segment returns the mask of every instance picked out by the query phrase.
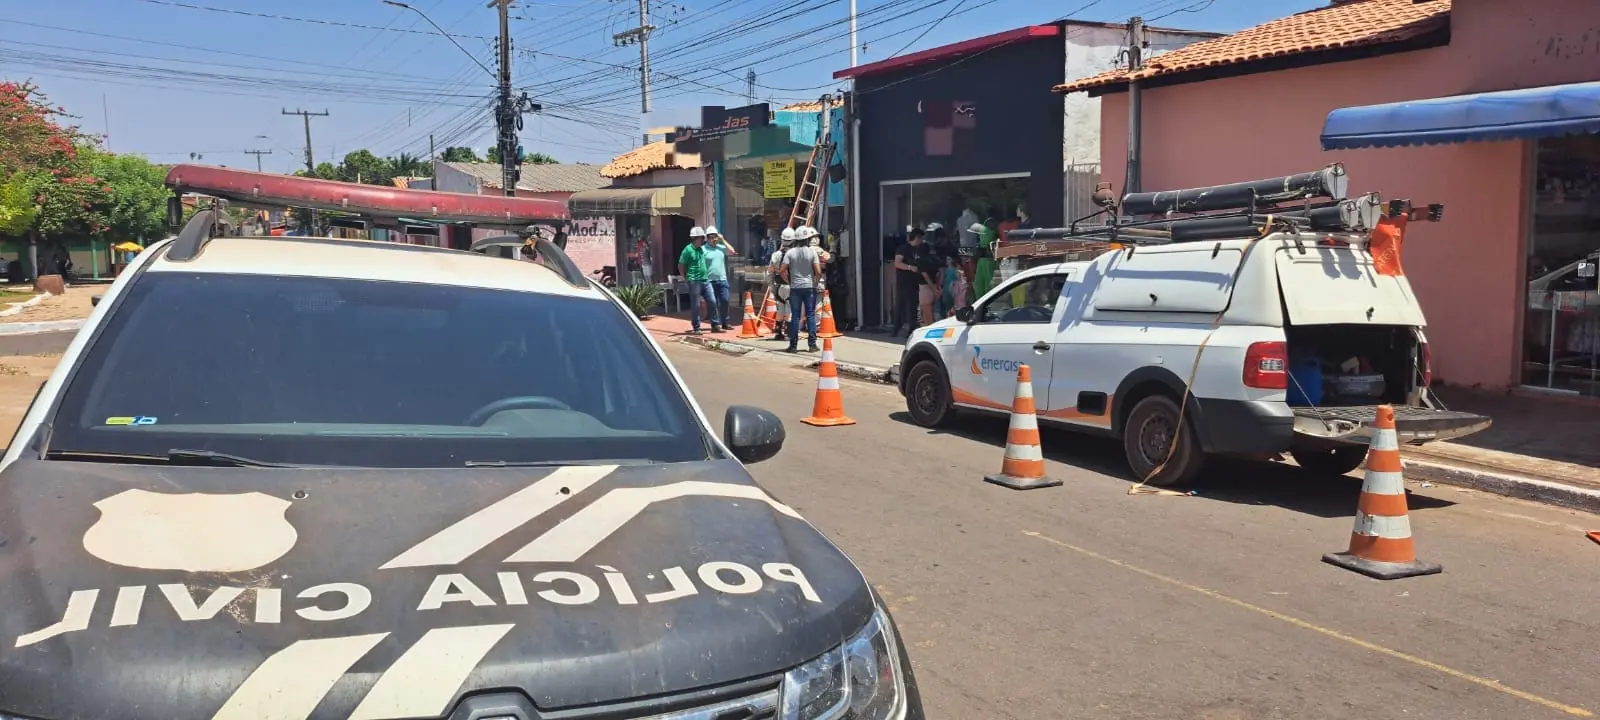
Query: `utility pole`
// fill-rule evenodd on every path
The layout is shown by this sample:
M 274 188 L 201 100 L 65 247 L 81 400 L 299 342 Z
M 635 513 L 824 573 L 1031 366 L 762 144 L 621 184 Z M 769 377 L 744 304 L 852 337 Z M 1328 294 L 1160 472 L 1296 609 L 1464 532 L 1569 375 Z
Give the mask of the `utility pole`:
M 859 45 L 857 38 L 857 0 L 850 0 L 849 5 L 849 30 L 850 52 L 850 67 L 856 67 L 858 58 L 857 54 Z
M 753 69 L 747 71 L 746 81 L 747 85 L 746 95 L 747 105 L 751 105 L 755 104 L 757 75 Z
M 272 149 L 260 150 L 250 149 L 243 152 L 256 156 L 258 167 L 258 172 L 263 171 L 261 155 L 272 154 Z
M 643 141 L 647 146 L 650 142 L 648 116 L 651 110 L 650 81 L 648 42 L 649 35 L 656 28 L 648 23 L 649 0 L 638 0 L 640 21 L 639 26 L 614 35 L 613 38 L 615 47 L 636 43 L 640 46 L 641 73 L 640 78 L 641 106 L 641 129 L 646 130 L 643 134 Z
M 1140 192 L 1141 184 L 1141 147 L 1142 125 L 1142 89 L 1139 80 L 1130 75 L 1144 68 L 1143 50 L 1145 45 L 1144 23 L 1141 17 L 1131 17 L 1128 23 L 1128 46 L 1127 51 L 1130 77 L 1129 86 L 1129 128 L 1128 151 L 1123 194 Z
M 511 38 L 509 30 L 509 7 L 511 0 L 492 0 L 491 5 L 497 7 L 499 22 L 499 38 L 498 42 L 499 60 L 497 117 L 499 150 L 502 167 L 502 185 L 505 196 L 514 196 L 520 169 L 516 155 L 517 135 L 516 125 L 520 117 L 512 96 L 511 77 Z
M 308 173 L 315 173 L 315 167 L 313 159 L 313 150 L 310 121 L 312 116 L 325 117 L 330 115 L 329 111 L 313 112 L 298 109 L 292 112 L 283 108 L 282 115 L 298 115 L 303 116 L 305 132 L 305 160 Z

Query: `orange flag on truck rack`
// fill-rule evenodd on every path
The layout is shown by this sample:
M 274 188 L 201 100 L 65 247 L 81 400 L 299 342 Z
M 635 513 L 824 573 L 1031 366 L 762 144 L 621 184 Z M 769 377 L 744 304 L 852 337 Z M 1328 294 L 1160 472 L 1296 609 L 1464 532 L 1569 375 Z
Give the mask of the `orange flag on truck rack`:
M 1392 276 L 1404 276 L 1401 260 L 1401 254 L 1404 233 L 1409 219 L 1404 215 L 1398 216 L 1381 218 L 1369 236 L 1369 250 L 1373 258 L 1374 268 L 1379 275 Z

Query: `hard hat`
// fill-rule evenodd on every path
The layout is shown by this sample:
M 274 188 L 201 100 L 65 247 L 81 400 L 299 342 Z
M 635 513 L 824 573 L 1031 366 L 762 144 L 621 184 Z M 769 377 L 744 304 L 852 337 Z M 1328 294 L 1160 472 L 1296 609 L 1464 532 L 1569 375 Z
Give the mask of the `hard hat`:
M 968 228 L 968 232 L 975 233 L 982 233 L 987 232 L 987 228 L 981 223 L 974 223 Z
M 785 228 L 781 231 L 780 238 L 784 241 L 793 241 L 796 237 L 796 233 L 794 229 L 790 228 Z
M 713 225 L 711 226 L 706 226 L 704 229 L 704 235 L 709 236 L 716 235 L 720 235 L 720 233 L 716 227 Z
M 806 225 L 801 225 L 796 231 L 796 237 L 799 239 L 808 239 L 816 237 L 817 233 L 815 229 Z
M 935 222 L 931 222 L 926 225 L 925 230 L 930 233 L 944 229 L 941 223 Z
M 706 237 L 706 232 L 701 226 L 693 226 L 690 231 L 689 234 L 691 238 L 700 237 Z

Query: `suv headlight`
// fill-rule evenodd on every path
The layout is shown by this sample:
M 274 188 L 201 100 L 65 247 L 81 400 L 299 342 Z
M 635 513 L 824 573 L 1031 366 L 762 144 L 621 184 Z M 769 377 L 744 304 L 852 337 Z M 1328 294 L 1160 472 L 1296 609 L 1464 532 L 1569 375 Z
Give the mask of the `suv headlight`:
M 840 646 L 787 673 L 784 678 L 780 716 L 782 720 L 893 720 L 903 716 L 905 691 L 899 665 L 898 642 L 884 613 L 880 608 L 863 629 Z

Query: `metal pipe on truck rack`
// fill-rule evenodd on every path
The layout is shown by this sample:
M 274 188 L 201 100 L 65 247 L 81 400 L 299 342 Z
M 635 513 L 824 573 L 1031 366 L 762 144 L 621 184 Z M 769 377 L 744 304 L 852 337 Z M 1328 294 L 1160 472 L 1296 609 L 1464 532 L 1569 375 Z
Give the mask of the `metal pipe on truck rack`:
M 1228 210 L 1239 210 L 1295 200 L 1322 197 L 1338 200 L 1347 199 L 1348 179 L 1342 164 L 1336 163 L 1319 170 L 1295 175 L 1207 187 L 1167 191 L 1132 193 L 1125 195 L 1121 204 L 1121 213 L 1129 216 L 1160 215 L 1170 213 L 1195 213 Z

